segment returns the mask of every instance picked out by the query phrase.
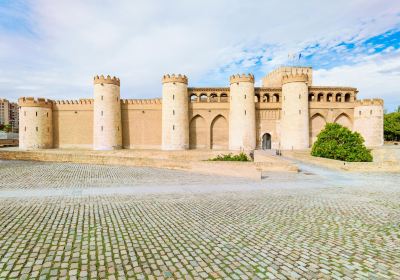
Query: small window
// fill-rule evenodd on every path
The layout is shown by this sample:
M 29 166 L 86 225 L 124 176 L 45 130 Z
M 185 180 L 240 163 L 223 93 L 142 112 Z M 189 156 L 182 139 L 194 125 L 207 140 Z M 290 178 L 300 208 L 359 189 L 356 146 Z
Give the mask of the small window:
M 372 115 L 372 110 L 370 110 L 370 115 Z
M 101 131 L 103 131 L 103 126 L 101 126 Z
M 359 112 L 359 116 L 361 116 L 361 109 Z
M 36 116 L 38 116 L 38 112 L 36 110 Z
M 26 125 L 24 128 L 24 131 L 26 131 Z
M 76 114 L 79 112 L 75 111 L 75 115 Z
M 38 127 L 36 127 L 36 131 L 38 131 Z
M 301 94 L 299 94 L 299 99 L 301 99 Z
M 101 116 L 103 116 L 103 111 L 101 111 Z
M 173 95 L 173 101 L 175 96 L 176 95 Z
M 47 113 L 47 118 L 49 115 L 47 111 Z
M 175 110 L 173 110 L 173 115 L 175 115 Z
M 175 130 L 175 125 L 173 125 L 173 130 Z
M 120 130 L 119 127 L 120 126 L 117 127 L 118 131 Z
M 245 116 L 247 112 L 246 111 L 245 109 Z
M 248 96 L 244 95 L 244 99 L 246 99 L 246 97 Z
M 24 116 L 26 116 L 26 111 L 24 111 Z
M 103 96 L 101 96 L 101 100 L 103 100 Z
M 301 110 L 299 110 L 299 115 L 301 115 Z

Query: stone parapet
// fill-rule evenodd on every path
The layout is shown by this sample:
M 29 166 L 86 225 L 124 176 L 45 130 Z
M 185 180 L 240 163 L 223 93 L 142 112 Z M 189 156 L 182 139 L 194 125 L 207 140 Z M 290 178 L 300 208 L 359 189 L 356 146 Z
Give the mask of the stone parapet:
M 230 76 L 230 84 L 241 82 L 249 82 L 254 83 L 254 75 L 249 73 L 250 74 L 238 74 Z
M 298 73 L 300 74 L 294 73 L 293 74 L 289 74 L 285 75 L 282 76 L 282 84 L 284 84 L 294 82 L 303 82 L 307 83 L 308 81 L 308 75 L 306 74 Z
M 109 76 L 111 75 L 107 75 L 107 77 L 104 77 L 104 75 L 99 76 L 97 75 L 95 76 L 94 77 L 94 85 L 99 84 L 113 84 L 119 86 L 120 86 L 120 79 L 114 76 L 114 77 Z
M 18 99 L 18 105 L 21 107 L 37 107 L 48 108 L 52 108 L 53 102 L 53 101 L 48 99 L 42 98 L 26 97 L 22 97 Z
M 369 106 L 373 105 L 378 106 L 383 106 L 384 104 L 384 103 L 383 99 L 364 99 L 362 100 L 356 100 L 355 102 L 355 106 Z
M 187 85 L 188 84 L 188 80 L 187 76 L 179 74 L 167 74 L 163 76 L 162 81 L 163 85 L 165 83 L 173 83 L 177 82 L 179 83 L 183 83 Z

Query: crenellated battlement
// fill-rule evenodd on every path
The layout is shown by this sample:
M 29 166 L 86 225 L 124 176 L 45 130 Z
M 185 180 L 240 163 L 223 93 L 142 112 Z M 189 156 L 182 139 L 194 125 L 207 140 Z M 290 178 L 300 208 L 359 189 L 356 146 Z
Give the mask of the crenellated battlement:
M 254 75 L 250 73 L 248 74 L 244 74 L 244 73 L 242 74 L 238 74 L 230 76 L 230 84 L 241 82 L 249 82 L 254 83 Z
M 187 84 L 188 84 L 188 79 L 185 75 L 177 74 L 179 75 L 174 74 L 170 75 L 171 74 L 167 74 L 163 76 L 162 81 L 163 85 L 164 83 L 177 82 Z
M 68 105 L 77 105 L 82 104 L 84 105 L 89 104 L 93 104 L 93 99 L 81 99 L 77 100 L 58 100 L 52 101 L 55 103 L 53 104 Z
M 104 75 L 99 76 L 97 75 L 95 76 L 94 77 L 94 85 L 99 84 L 113 84 L 119 86 L 120 86 L 120 79 L 114 76 L 112 77 L 109 75 L 106 76 L 108 77 L 104 77 Z
M 308 86 L 312 86 L 312 69 L 311 67 L 289 66 L 283 66 L 276 69 L 269 73 L 263 78 L 262 79 L 262 86 L 265 87 L 278 87 L 282 86 L 282 82 L 284 76 L 296 75 L 303 74 L 307 75 L 308 79 L 307 82 Z
M 308 79 L 308 75 L 303 73 L 291 73 L 282 76 L 282 84 L 284 84 L 294 82 L 303 82 L 307 83 L 309 78 Z
M 161 104 L 162 102 L 163 101 L 159 98 L 155 98 L 157 99 L 125 99 L 121 100 L 122 102 L 122 104 Z
M 383 106 L 384 104 L 384 103 L 383 99 L 364 99 L 360 100 L 356 100 L 355 102 L 355 106 Z
M 53 102 L 53 101 L 48 99 L 42 98 L 26 97 L 22 97 L 18 99 L 18 105 L 22 107 L 35 107 L 52 108 Z

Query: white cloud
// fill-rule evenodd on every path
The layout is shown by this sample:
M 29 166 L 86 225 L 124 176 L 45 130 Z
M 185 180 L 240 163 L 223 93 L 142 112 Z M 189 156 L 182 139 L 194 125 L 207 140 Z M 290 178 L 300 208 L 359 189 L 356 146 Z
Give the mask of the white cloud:
M 23 13 L 24 20 L 29 23 L 34 36 L 0 31 L 0 96 L 12 99 L 25 95 L 72 99 L 82 97 L 90 97 L 92 89 L 91 80 L 94 74 L 110 74 L 120 76 L 123 98 L 152 97 L 160 96 L 160 78 L 165 73 L 183 73 L 188 75 L 191 84 L 227 85 L 229 74 L 248 71 L 242 67 L 251 67 L 255 63 L 254 56 L 261 54 L 272 57 L 271 61 L 263 59 L 261 69 L 266 71 L 287 61 L 287 52 L 294 52 L 317 42 L 323 47 L 345 40 L 356 40 L 373 36 L 389 29 L 399 22 L 400 7 L 392 1 L 350 1 L 345 0 L 333 1 L 286 1 L 213 1 L 209 0 L 201 1 L 127 1 L 31 0 L 29 12 Z M 238 59 L 246 59 L 241 66 L 234 64 Z M 222 66 L 227 69 L 223 74 L 219 73 Z

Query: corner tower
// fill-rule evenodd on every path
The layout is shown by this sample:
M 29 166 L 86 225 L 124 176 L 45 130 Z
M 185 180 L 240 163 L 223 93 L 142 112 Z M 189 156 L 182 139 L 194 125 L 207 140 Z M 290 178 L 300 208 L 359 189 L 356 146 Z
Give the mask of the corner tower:
M 120 82 L 119 78 L 107 76 L 106 79 L 103 75 L 94 77 L 94 111 L 93 150 L 109 150 L 120 149 L 122 146 L 122 137 L 121 114 L 120 89 Z
M 20 106 L 19 117 L 19 149 L 45 149 L 53 147 L 53 136 L 52 105 L 52 101 L 43 98 L 23 97 L 18 99 L 18 105 Z
M 301 149 L 305 149 L 309 148 L 309 118 L 308 95 L 308 84 L 309 78 L 307 74 L 297 70 L 282 77 L 282 106 L 280 130 L 280 136 L 281 140 L 280 144 L 280 148 L 286 150 Z
M 230 77 L 230 101 L 229 124 L 229 150 L 254 150 L 256 146 L 256 131 L 255 108 L 254 79 L 253 74 L 243 74 L 241 75 L 234 75 Z
M 174 74 L 170 75 L 164 75 L 162 79 L 162 150 L 184 150 L 189 148 L 189 128 L 188 99 L 188 92 L 187 90 L 188 80 L 186 76 L 181 74 L 177 75 Z
M 384 141 L 383 126 L 384 113 L 383 106 L 384 104 L 382 99 L 366 99 L 362 100 L 358 100 L 355 102 L 354 115 L 354 119 L 353 130 L 359 132 L 363 137 L 365 141 L 365 145 L 368 147 L 382 146 Z

